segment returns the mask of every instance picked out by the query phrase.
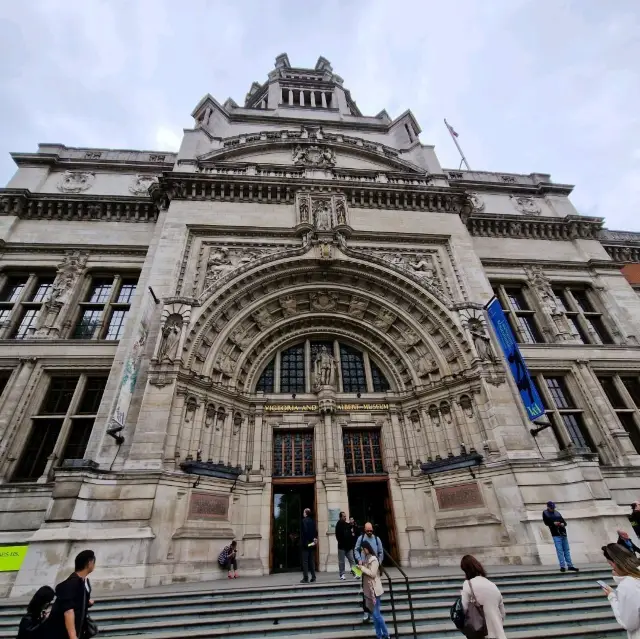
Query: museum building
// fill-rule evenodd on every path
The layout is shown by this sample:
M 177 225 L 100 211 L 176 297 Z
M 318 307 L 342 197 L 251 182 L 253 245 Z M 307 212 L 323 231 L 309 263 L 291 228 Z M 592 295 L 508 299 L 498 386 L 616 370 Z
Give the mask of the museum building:
M 573 188 L 539 172 L 526 175 L 442 168 L 412 113 L 364 115 L 325 57 L 312 69 L 294 68 L 282 53 L 264 83 L 253 82 L 242 106 L 206 95 L 196 107 L 178 153 L 78 148 L 42 143 L 36 153 L 12 153 L 19 170 L 0 195 L 0 544 L 25 550 L 19 569 L 0 571 L 0 594 L 21 595 L 66 577 L 76 552 L 90 546 L 99 556 L 93 586 L 122 589 L 225 576 L 215 562 L 222 546 L 237 538 L 241 572 L 254 575 L 298 569 L 301 509 L 311 507 L 319 527 L 318 564 L 322 571 L 338 568 L 334 525 L 341 510 L 374 525 L 390 554 L 404 566 L 454 565 L 468 552 L 489 564 L 555 564 L 555 550 L 540 515 L 547 501 L 555 500 L 567 521 L 575 563 L 599 561 L 601 546 L 628 524 L 629 503 L 640 497 L 640 233 L 605 230 L 602 218 L 581 216 L 568 199 Z M 544 406 L 545 417 L 532 424 L 484 309 L 494 295 L 499 299 Z

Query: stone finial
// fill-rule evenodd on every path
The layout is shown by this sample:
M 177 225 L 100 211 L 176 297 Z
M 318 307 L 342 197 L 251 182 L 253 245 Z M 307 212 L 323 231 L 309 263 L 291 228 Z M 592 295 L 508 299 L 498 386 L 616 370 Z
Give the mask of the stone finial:
M 275 69 L 286 68 L 291 68 L 287 53 L 282 53 L 276 57 L 275 62 Z
M 317 61 L 315 67 L 315 71 L 325 71 L 332 72 L 332 67 L 330 63 L 327 59 L 322 56 L 320 56 Z

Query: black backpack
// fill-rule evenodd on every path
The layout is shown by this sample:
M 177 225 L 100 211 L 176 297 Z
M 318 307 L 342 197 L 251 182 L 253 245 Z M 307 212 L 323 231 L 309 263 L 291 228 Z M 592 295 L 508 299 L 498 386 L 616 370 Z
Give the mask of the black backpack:
M 450 617 L 457 629 L 462 630 L 465 625 L 465 616 L 462 604 L 462 598 L 460 595 L 454 602 L 450 609 Z

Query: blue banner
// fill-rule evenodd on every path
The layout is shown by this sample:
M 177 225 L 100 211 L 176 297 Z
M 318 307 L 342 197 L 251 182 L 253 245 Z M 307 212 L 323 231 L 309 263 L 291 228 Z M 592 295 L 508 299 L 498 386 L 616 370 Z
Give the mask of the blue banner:
M 497 298 L 493 298 L 486 308 L 490 320 L 494 328 L 497 339 L 500 344 L 515 381 L 530 420 L 534 420 L 544 415 L 544 407 L 537 390 L 531 379 L 528 369 L 521 354 L 508 320 Z

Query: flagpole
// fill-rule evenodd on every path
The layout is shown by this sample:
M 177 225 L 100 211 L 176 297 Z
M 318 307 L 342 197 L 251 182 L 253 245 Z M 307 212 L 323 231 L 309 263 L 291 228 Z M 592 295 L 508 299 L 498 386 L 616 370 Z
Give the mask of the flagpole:
M 448 123 L 445 117 L 444 122 L 450 134 L 452 139 L 458 150 L 462 159 L 460 167 L 464 161 L 464 163 L 468 171 L 470 168 L 465 156 L 457 140 L 452 128 Z

